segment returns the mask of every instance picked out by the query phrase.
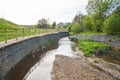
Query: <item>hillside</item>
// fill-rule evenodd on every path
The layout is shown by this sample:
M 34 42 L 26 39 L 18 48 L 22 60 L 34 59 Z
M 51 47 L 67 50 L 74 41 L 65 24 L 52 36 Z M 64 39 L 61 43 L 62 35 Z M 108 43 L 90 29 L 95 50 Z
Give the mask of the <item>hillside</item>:
M 6 20 L 2 18 L 0 18 L 0 28 L 21 28 L 21 26 L 14 23 L 10 21 Z

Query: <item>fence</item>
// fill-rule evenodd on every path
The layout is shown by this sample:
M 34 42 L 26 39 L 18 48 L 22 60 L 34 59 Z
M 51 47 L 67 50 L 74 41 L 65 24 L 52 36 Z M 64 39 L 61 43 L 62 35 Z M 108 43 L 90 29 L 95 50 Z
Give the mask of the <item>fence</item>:
M 17 29 L 11 28 L 3 28 L 5 29 L 0 29 L 0 41 L 5 41 L 6 44 L 9 39 L 14 39 L 19 40 L 17 39 L 23 38 L 24 39 L 27 35 L 27 37 L 40 35 L 43 34 L 57 32 L 62 31 L 58 29 L 45 29 L 31 28 L 21 28 Z

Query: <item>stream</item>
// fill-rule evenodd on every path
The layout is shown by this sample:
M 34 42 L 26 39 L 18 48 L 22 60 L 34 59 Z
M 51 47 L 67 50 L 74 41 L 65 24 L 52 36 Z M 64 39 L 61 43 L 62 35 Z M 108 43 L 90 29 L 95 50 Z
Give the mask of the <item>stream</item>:
M 59 45 L 57 49 L 53 50 L 47 52 L 44 57 L 33 66 L 26 75 L 24 79 L 22 80 L 51 80 L 51 71 L 53 64 L 54 59 L 55 61 L 55 55 L 59 54 L 60 55 L 73 56 L 73 52 L 72 47 L 73 42 L 72 42 L 67 38 L 62 38 L 61 40 L 60 38 L 58 45 Z
M 56 46 L 54 46 L 55 48 L 48 49 L 48 50 L 44 52 L 43 50 L 43 52 L 41 51 L 35 54 L 36 57 L 34 59 L 33 55 L 30 55 L 18 64 L 17 67 L 16 67 L 8 73 L 8 74 L 5 78 L 5 80 L 51 80 L 51 73 L 53 65 L 54 59 L 55 61 L 55 56 L 58 55 L 63 55 L 67 56 L 72 57 L 76 56 L 73 45 L 75 46 L 73 42 L 68 39 L 70 38 L 66 37 L 65 38 L 61 38 L 58 43 L 58 47 Z M 98 59 L 102 59 L 105 60 L 105 61 L 97 63 L 91 62 L 93 63 L 93 67 L 95 64 L 95 67 L 94 68 L 100 69 L 99 68 L 101 69 L 99 70 L 104 70 L 106 72 L 110 72 L 106 74 L 109 74 L 114 76 L 112 77 L 117 77 L 118 80 L 120 79 L 119 72 L 120 74 L 120 54 L 118 53 L 110 53 L 109 55 L 109 53 L 105 55 L 97 56 Z M 112 63 L 116 64 L 115 66 L 110 64 L 109 63 Z M 119 68 L 116 68 L 116 65 L 118 65 Z M 107 61 L 108 63 L 106 63 Z

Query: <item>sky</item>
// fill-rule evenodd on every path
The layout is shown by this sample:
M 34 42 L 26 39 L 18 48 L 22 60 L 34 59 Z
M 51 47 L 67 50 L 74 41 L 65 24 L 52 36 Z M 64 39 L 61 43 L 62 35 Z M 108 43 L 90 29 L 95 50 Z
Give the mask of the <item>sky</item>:
M 58 22 L 56 23 L 63 22 L 71 22 L 74 17 L 77 13 L 79 11 L 80 11 L 85 14 L 86 14 L 86 12 L 85 8 L 87 4 L 88 0 L 0 0 L 0 18 L 3 18 L 11 21 L 15 23 L 25 25 L 29 25 L 36 24 L 38 20 L 40 20 L 42 18 L 48 19 L 51 24 L 54 21 Z

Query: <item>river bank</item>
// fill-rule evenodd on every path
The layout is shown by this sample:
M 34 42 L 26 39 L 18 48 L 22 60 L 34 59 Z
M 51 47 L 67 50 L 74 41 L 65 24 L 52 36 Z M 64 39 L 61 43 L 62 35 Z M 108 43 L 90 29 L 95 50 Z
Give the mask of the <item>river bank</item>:
M 119 56 L 114 55 L 117 56 L 114 58 L 111 57 L 112 56 L 114 57 L 113 55 L 115 54 L 109 54 L 109 53 L 107 54 L 111 56 L 109 56 L 108 57 L 108 61 L 105 60 L 101 58 L 99 58 L 95 56 L 89 57 L 89 58 L 84 56 L 82 51 L 77 48 L 78 47 L 74 47 L 73 46 L 74 50 L 73 54 L 75 55 L 74 57 L 70 57 L 61 55 L 56 55 L 55 60 L 53 64 L 52 73 L 52 80 L 62 80 L 60 79 L 65 80 L 120 80 L 120 67 L 119 62 L 115 62 L 118 61 L 120 60 L 119 57 L 118 60 L 114 59 L 117 57 L 118 57 Z M 117 54 L 120 52 L 116 53 Z
M 100 42 L 108 43 L 109 44 L 119 51 L 120 51 L 120 38 L 118 36 L 114 35 L 98 34 L 81 34 L 77 35 L 74 35 L 69 37 L 69 39 L 73 40 L 71 39 L 77 39 L 81 40 L 82 39 L 86 39 Z
M 83 56 L 81 51 L 77 52 L 74 54 L 78 56 L 74 57 L 70 57 L 61 55 L 56 55 L 55 60 L 53 64 L 52 73 L 51 72 L 52 76 L 52 80 L 120 80 L 120 66 L 118 65 L 107 62 L 104 61 L 97 58 L 87 58 Z
M 57 55 L 55 60 L 54 63 L 52 74 L 53 74 L 52 79 L 53 80 L 114 80 L 112 77 L 104 73 L 93 67 L 87 62 L 80 58 L 71 58 L 66 56 L 58 55 Z

